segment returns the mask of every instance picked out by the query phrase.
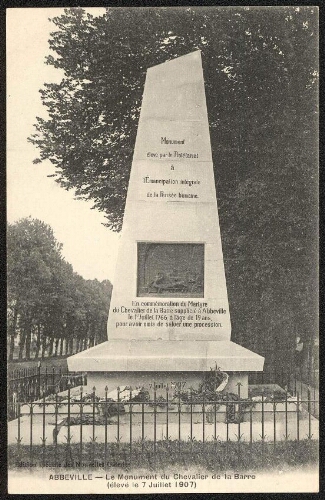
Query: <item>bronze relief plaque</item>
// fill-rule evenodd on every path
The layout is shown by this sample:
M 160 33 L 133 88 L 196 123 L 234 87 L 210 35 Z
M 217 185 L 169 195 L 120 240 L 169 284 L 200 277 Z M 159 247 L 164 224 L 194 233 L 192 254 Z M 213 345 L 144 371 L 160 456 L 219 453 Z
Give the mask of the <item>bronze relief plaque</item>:
M 137 296 L 182 297 L 204 297 L 204 244 L 190 243 L 162 243 L 156 242 L 154 243 L 138 242 L 138 264 L 137 287 Z

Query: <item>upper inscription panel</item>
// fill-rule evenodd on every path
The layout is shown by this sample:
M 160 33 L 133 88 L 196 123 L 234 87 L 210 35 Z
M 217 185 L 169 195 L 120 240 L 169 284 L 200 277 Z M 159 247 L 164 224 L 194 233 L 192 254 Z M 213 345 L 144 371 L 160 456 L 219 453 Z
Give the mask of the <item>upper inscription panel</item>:
M 132 176 L 132 189 L 129 190 L 128 196 L 129 200 L 135 200 L 150 202 L 162 201 L 171 202 L 205 202 L 216 203 L 215 186 L 210 180 L 210 176 L 211 164 L 204 162 L 198 162 L 192 163 L 189 161 L 180 162 L 156 161 L 149 162 L 139 160 L 134 162 L 133 165 L 135 175 Z
M 209 136 L 209 131 L 207 121 L 203 122 L 195 121 L 170 121 L 153 119 L 142 121 L 139 126 L 136 146 L 134 154 L 134 160 L 141 160 L 182 162 L 186 161 L 191 163 L 200 162 L 212 162 L 212 157 Z

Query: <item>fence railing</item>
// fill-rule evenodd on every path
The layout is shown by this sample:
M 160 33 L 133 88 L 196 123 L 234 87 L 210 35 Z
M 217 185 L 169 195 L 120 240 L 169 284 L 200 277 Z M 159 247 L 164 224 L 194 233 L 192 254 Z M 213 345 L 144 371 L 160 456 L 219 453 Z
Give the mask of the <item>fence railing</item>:
M 87 374 L 78 372 L 69 372 L 68 369 L 57 368 L 53 367 L 52 369 L 44 368 L 39 364 L 38 366 L 27 368 L 16 369 L 9 372 L 8 377 L 7 402 L 7 409 L 8 421 L 17 417 L 17 402 L 24 403 L 38 400 L 44 396 L 61 392 L 67 390 L 69 385 L 73 387 L 87 384 Z
M 193 452 L 194 443 L 210 444 L 225 443 L 226 449 L 230 442 L 237 445 L 239 454 L 242 443 L 252 447 L 257 441 L 263 446 L 267 444 L 275 447 L 281 442 L 299 441 L 303 439 L 313 440 L 318 438 L 318 421 L 312 414 L 319 402 L 313 398 L 309 387 L 305 399 L 297 392 L 295 396 L 286 391 L 266 391 L 262 389 L 260 394 L 251 393 L 249 399 L 242 399 L 240 394 L 241 384 L 238 384 L 238 395 L 227 394 L 217 400 L 191 390 L 186 393 L 174 393 L 167 387 L 164 396 L 154 388 L 153 397 L 149 399 L 141 390 L 123 389 L 117 388 L 115 399 L 110 398 L 107 387 L 104 397 L 97 394 L 95 388 L 89 393 L 85 393 L 83 387 L 72 389 L 69 383 L 66 393 L 46 397 L 45 393 L 40 401 L 23 403 L 17 401 L 16 410 L 17 418 L 9 423 L 8 428 L 9 445 L 15 448 L 16 461 L 20 459 L 23 453 L 28 454 L 27 459 L 32 464 L 36 456 L 45 462 L 50 455 L 52 464 L 56 464 L 63 445 L 66 461 L 75 465 L 89 459 L 90 452 L 92 462 L 101 457 L 102 462 L 108 464 L 110 455 L 118 456 L 121 451 L 130 461 L 135 453 L 146 452 L 154 456 L 169 443 L 175 442 L 180 453 L 185 442 Z
M 16 369 L 11 371 L 8 375 L 8 389 L 7 393 L 8 409 L 7 413 L 9 420 L 17 418 L 17 402 L 23 403 L 28 402 L 32 402 L 40 399 L 44 396 L 53 395 L 59 393 L 68 389 L 68 383 L 73 387 L 87 384 L 87 373 L 74 372 L 70 372 L 66 369 L 53 367 L 49 369 L 38 364 L 38 366 L 26 369 Z M 280 369 L 282 370 L 268 368 L 262 372 L 253 372 L 249 374 L 249 384 L 275 384 L 287 389 L 289 393 L 296 395 L 298 391 L 302 397 L 307 399 L 307 389 L 310 388 L 312 400 L 318 399 L 318 370 L 315 370 L 307 372 L 301 368 L 290 367 Z
M 274 367 L 266 366 L 262 372 L 249 372 L 249 383 L 252 384 L 265 384 L 263 383 L 272 384 L 271 383 L 279 385 L 281 387 L 290 387 L 294 389 L 294 383 L 297 387 L 301 383 L 308 385 L 314 388 L 317 388 L 319 384 L 319 370 L 315 368 L 307 370 L 306 367 L 298 366 L 300 367 L 292 366 L 277 368 L 279 367 Z

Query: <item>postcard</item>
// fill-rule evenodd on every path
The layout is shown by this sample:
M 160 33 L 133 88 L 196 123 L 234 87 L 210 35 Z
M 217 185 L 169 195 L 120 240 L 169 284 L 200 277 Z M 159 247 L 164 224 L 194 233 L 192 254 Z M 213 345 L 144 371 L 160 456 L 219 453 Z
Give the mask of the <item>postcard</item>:
M 317 492 L 319 431 L 317 288 L 318 237 L 318 8 L 313 6 L 251 7 L 213 7 L 7 8 L 8 335 L 8 493 L 234 493 Z

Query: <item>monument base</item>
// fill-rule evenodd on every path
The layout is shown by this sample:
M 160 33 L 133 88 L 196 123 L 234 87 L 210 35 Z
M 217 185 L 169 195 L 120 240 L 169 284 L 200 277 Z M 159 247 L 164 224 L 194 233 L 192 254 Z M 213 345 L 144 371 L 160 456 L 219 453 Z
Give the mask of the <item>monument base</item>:
M 203 380 L 204 373 L 209 371 L 217 366 L 221 370 L 228 373 L 229 379 L 225 391 L 237 394 L 238 390 L 237 383 L 241 383 L 241 397 L 246 398 L 248 394 L 248 372 L 263 371 L 264 358 L 241 346 L 230 341 L 196 341 L 154 340 L 140 339 L 138 340 L 110 340 L 68 358 L 68 367 L 70 371 L 78 371 L 87 372 L 87 391 L 91 392 L 95 386 L 97 395 L 104 395 L 106 385 L 109 392 L 119 386 L 145 387 L 152 397 L 154 385 L 156 386 L 156 396 L 163 395 L 168 387 L 185 390 L 191 387 L 196 388 Z

